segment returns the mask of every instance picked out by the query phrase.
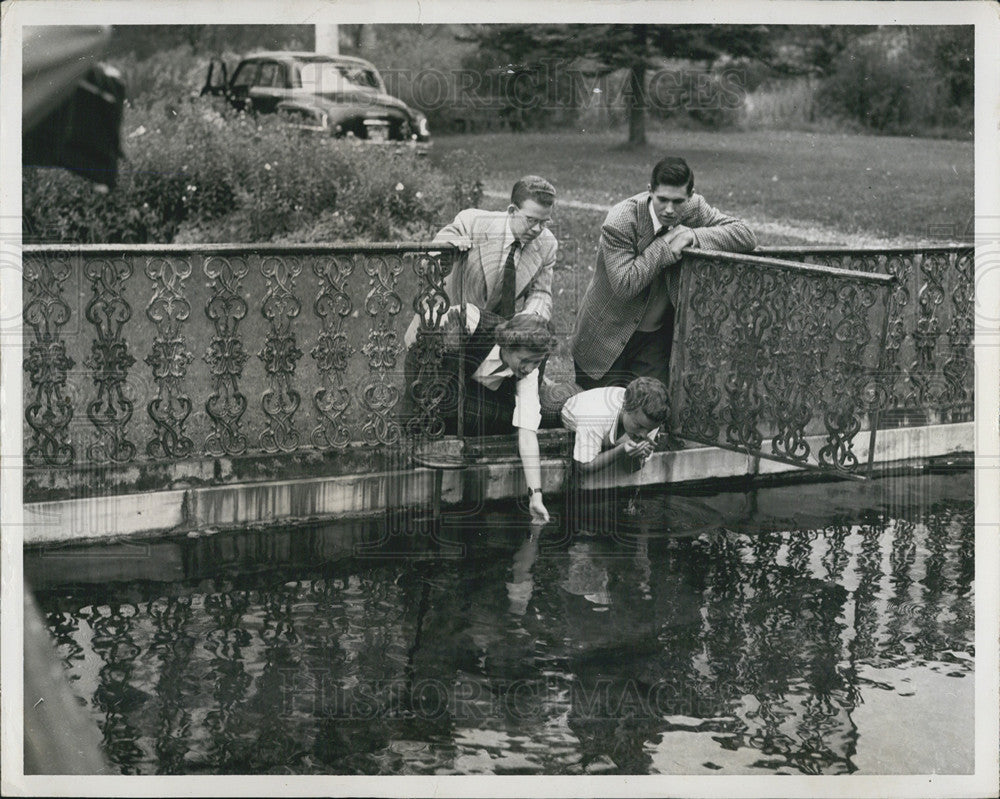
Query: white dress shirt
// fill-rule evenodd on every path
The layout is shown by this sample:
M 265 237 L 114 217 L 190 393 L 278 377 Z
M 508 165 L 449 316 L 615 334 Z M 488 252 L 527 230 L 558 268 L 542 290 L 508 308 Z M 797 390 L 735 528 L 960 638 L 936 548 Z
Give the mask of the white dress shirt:
M 536 369 L 517 381 L 515 392 L 515 403 L 512 419 L 512 426 L 521 429 L 537 431 L 541 421 L 541 412 L 539 394 L 539 371 Z M 473 374 L 472 378 L 489 390 L 496 391 L 504 380 L 513 376 L 513 371 L 500 359 L 500 346 L 495 344 L 486 357 Z M 475 306 L 469 304 L 466 308 L 466 328 L 471 335 L 477 329 L 480 318 L 480 310 Z
M 613 448 L 624 430 L 620 427 L 626 389 L 621 387 L 603 387 L 582 392 L 570 397 L 563 406 L 561 413 L 563 424 L 575 433 L 573 459 L 580 463 L 591 463 L 600 452 Z M 649 440 L 654 441 L 659 430 L 658 426 L 646 435 Z

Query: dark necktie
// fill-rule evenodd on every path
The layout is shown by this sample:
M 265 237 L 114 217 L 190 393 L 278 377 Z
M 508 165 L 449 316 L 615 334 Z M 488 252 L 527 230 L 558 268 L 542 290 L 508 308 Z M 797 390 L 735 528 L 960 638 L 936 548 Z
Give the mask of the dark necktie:
M 516 273 L 515 256 L 520 243 L 516 239 L 511 247 L 503 268 L 501 291 L 499 310 L 499 315 L 509 320 L 514 314 L 515 308 Z

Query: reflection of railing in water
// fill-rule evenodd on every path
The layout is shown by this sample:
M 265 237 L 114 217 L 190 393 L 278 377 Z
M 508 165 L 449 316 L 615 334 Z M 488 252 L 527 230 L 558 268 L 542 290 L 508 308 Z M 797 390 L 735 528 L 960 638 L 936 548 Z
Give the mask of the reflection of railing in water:
M 567 722 L 593 756 L 612 751 L 625 768 L 642 770 L 652 739 L 700 719 L 699 732 L 712 732 L 723 748 L 762 750 L 762 762 L 804 773 L 849 772 L 857 745 L 851 715 L 866 687 L 858 670 L 890 667 L 916 659 L 940 661 L 970 649 L 974 624 L 971 601 L 974 530 L 971 505 L 942 504 L 913 519 L 844 519 L 815 530 L 737 532 L 721 528 L 650 554 L 665 538 L 624 552 L 594 541 L 582 556 L 589 573 L 607 572 L 608 613 L 574 612 L 564 588 L 570 565 L 565 553 L 542 549 L 531 567 L 530 629 L 546 657 L 511 658 L 516 673 L 494 664 L 522 639 L 506 633 L 503 599 L 509 564 L 497 561 L 495 549 L 465 561 L 410 558 L 382 562 L 378 568 L 317 566 L 332 551 L 324 535 L 299 530 L 280 548 L 258 546 L 262 536 L 251 533 L 176 541 L 185 569 L 174 586 L 101 582 L 71 603 L 64 588 L 42 597 L 62 653 L 71 656 L 83 645 L 97 655 L 99 702 L 90 711 L 102 718 L 109 751 L 119 768 L 147 771 L 151 755 L 162 773 L 202 770 L 359 770 L 376 762 L 365 746 L 379 748 L 425 722 L 450 735 L 479 723 L 472 711 L 511 713 L 512 729 L 566 713 Z M 476 708 L 454 679 L 476 669 L 469 655 L 455 652 L 461 631 L 487 633 L 486 708 Z M 615 654 L 609 620 L 619 633 L 637 634 L 625 662 Z M 411 658 L 421 598 L 428 591 L 420 654 Z M 95 668 L 74 657 L 71 672 Z M 161 595 L 176 588 L 191 594 L 175 599 Z M 87 642 L 88 626 L 97 634 L 96 646 Z M 566 663 L 559 679 L 547 672 Z

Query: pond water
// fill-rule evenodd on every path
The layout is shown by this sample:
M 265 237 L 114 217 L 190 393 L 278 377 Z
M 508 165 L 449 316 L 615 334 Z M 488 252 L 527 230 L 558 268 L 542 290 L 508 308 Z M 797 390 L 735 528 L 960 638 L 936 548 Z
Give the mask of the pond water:
M 591 522 L 529 527 L 521 509 L 501 505 L 448 514 L 437 524 L 412 516 L 26 552 L 25 568 L 81 703 L 101 728 L 108 758 L 121 773 L 368 774 L 730 774 L 969 773 L 973 771 L 974 555 L 973 473 L 963 471 L 882 479 L 866 483 L 814 483 L 718 493 L 625 491 L 605 498 Z

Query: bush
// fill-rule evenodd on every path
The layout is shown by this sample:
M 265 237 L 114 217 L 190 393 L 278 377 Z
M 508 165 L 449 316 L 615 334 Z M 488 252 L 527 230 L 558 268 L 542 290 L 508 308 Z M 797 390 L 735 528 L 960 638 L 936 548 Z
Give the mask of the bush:
M 126 85 L 128 98 L 132 106 L 141 108 L 165 104 L 175 104 L 199 92 L 206 76 L 209 58 L 197 55 L 189 45 L 182 45 L 172 49 L 156 52 L 144 59 L 138 60 L 131 53 L 108 60 L 121 72 Z
M 80 179 L 57 170 L 25 168 L 23 185 L 24 233 L 28 240 L 107 243 L 245 242 L 407 238 L 440 225 L 465 205 L 477 203 L 482 190 L 477 178 L 482 168 L 469 157 L 453 159 L 446 174 L 408 150 L 398 152 L 296 131 L 274 117 L 254 117 L 230 111 L 203 98 L 195 101 L 127 109 L 123 130 L 124 155 L 117 189 L 104 196 Z
M 831 111 L 879 132 L 894 133 L 919 132 L 927 127 L 945 121 L 949 106 L 946 88 L 942 79 L 927 61 L 919 57 L 902 41 L 879 36 L 870 36 L 858 40 L 837 58 L 833 73 L 823 82 L 817 100 Z

